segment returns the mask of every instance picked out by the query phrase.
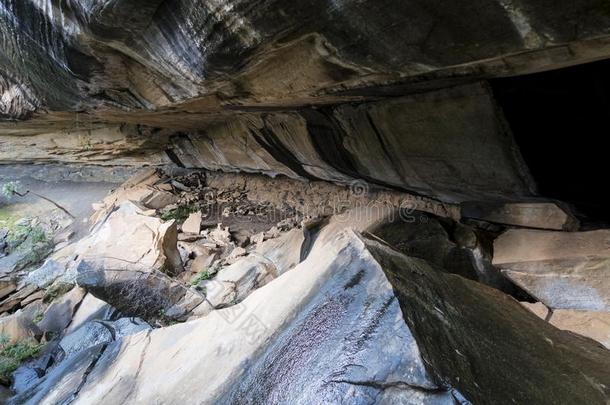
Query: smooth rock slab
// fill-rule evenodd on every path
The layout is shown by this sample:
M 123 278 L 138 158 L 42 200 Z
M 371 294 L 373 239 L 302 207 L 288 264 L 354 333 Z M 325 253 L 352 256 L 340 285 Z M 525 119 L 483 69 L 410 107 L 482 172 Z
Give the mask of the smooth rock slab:
M 71 333 L 89 321 L 98 320 L 109 320 L 118 312 L 114 308 L 107 303 L 97 298 L 91 294 L 87 293 L 73 316 L 71 322 L 66 330 L 66 333 Z
M 568 310 L 567 310 L 555 310 L 552 315 L 549 322 L 553 325 L 560 329 L 571 331 L 598 341 L 610 350 L 610 313 L 606 312 Z
M 15 405 L 20 405 L 24 404 L 33 405 L 52 405 L 70 403 L 87 377 L 91 367 L 96 363 L 100 356 L 104 351 L 105 345 L 98 345 L 68 358 L 52 370 L 40 384 L 29 390 L 12 398 L 8 403 Z
M 561 232 L 526 230 L 509 230 L 495 241 L 493 264 L 501 268 L 507 277 L 549 307 L 555 309 L 568 309 L 602 311 L 610 311 L 610 230 L 602 230 L 586 232 Z
M 573 231 L 578 228 L 578 221 L 568 210 L 563 208 L 557 204 L 550 202 L 512 202 L 503 203 L 481 202 L 465 202 L 460 204 L 462 217 L 475 219 L 490 222 L 521 227 L 554 230 L 568 230 Z
M 417 346 L 403 319 L 391 286 L 362 243 L 352 232 L 339 233 L 309 255 L 308 259 L 269 284 L 255 291 L 240 304 L 213 312 L 199 320 L 134 335 L 109 346 L 92 370 L 74 403 L 162 403 L 166 404 L 201 403 L 305 404 L 318 403 L 399 403 L 408 399 L 415 404 L 454 404 L 453 394 L 434 384 L 425 371 Z M 38 398 L 52 397 L 63 388 L 56 385 Z

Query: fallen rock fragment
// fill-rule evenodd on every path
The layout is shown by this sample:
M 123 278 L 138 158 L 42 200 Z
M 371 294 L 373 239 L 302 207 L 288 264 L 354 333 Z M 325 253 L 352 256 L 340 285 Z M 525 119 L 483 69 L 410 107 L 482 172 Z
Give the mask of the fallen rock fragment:
M 113 330 L 101 322 L 92 321 L 85 324 L 73 332 L 64 337 L 58 344 L 67 356 L 80 352 L 97 345 L 109 343 L 113 341 Z
M 190 269 L 192 273 L 198 273 L 210 267 L 217 258 L 218 256 L 216 252 L 214 252 L 208 255 L 201 255 L 196 257 L 193 261 L 191 265 Z
M 28 274 L 25 280 L 25 282 L 29 284 L 33 284 L 41 288 L 45 288 L 52 284 L 55 280 L 64 274 L 66 266 L 52 259 L 48 259 L 41 267 L 29 273 Z
M 509 230 L 495 240 L 493 264 L 504 270 L 503 274 L 551 309 L 567 309 L 601 311 L 610 311 L 610 230 L 601 230 L 586 232 L 563 232 L 528 230 Z
M 220 246 L 228 246 L 231 242 L 231 235 L 228 227 L 224 227 L 219 223 L 216 228 L 212 229 L 209 233 L 208 238 L 212 241 L 216 243 Z
M 140 200 L 143 205 L 149 208 L 157 210 L 158 209 L 162 209 L 172 204 L 175 204 L 179 202 L 179 197 L 174 194 L 167 191 L 159 190 L 151 190 L 149 195 L 143 196 Z
M 202 215 L 201 212 L 194 212 L 196 213 L 191 213 L 184 223 L 182 225 L 182 232 L 186 233 L 195 234 L 199 234 L 201 230 Z
M 9 343 L 14 343 L 29 339 L 34 339 L 40 337 L 42 334 L 40 330 L 28 317 L 24 312 L 20 311 L 0 318 L 0 336 L 3 336 L 7 338 Z
M 80 260 L 84 260 L 99 267 L 115 270 L 122 269 L 148 271 L 156 270 L 173 274 L 178 274 L 183 271 L 182 262 L 176 247 L 177 241 L 177 230 L 174 221 L 164 222 L 157 218 L 142 215 L 142 209 L 133 203 L 128 201 L 120 205 L 101 222 L 94 227 L 90 235 L 79 242 L 75 250 Z
M 241 301 L 252 291 L 263 286 L 278 276 L 277 270 L 271 261 L 261 256 L 255 255 L 250 255 L 223 269 L 222 269 L 213 280 L 206 281 L 201 284 L 206 293 L 206 303 L 210 303 L 212 307 L 217 308 L 225 306 Z
M 462 218 L 473 219 L 495 223 L 520 227 L 553 230 L 576 231 L 579 226 L 579 222 L 571 212 L 566 208 L 556 203 L 550 202 L 465 202 L 460 204 Z
M 71 322 L 74 312 L 83 299 L 86 293 L 84 289 L 76 287 L 69 292 L 51 304 L 44 314 L 43 318 L 38 324 L 39 328 L 44 332 L 61 333 Z
M 141 202 L 151 197 L 156 191 L 150 187 L 162 180 L 157 170 L 151 168 L 143 170 L 130 178 L 109 195 L 100 203 L 94 205 L 95 212 L 90 219 L 91 223 L 95 224 L 101 221 L 118 206 L 128 201 Z

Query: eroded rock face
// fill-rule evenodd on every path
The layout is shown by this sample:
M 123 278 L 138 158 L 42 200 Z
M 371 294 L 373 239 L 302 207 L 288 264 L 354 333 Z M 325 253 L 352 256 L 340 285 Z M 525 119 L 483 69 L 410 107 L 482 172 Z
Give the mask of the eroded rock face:
M 531 192 L 531 181 L 524 169 L 510 137 L 507 133 L 489 90 L 484 84 L 478 83 L 384 101 L 284 113 L 249 114 L 239 118 L 234 117 L 202 131 L 186 133 L 175 139 L 175 154 L 182 164 L 188 167 L 204 167 L 211 170 L 261 172 L 274 176 L 280 174 L 295 178 L 348 183 L 358 179 L 375 184 L 442 197 L 446 200 L 462 200 L 469 195 L 525 195 Z
M 102 2 L 74 1 L 60 7 L 51 1 L 25 2 L 3 0 L 0 15 L 4 48 L 0 63 L 1 125 L 0 141 L 13 145 L 11 153 L 0 154 L 0 162 L 54 162 L 132 166 L 172 164 L 232 171 L 243 171 L 346 183 L 360 179 L 376 185 L 411 191 L 449 201 L 479 200 L 488 197 L 527 196 L 535 192 L 485 80 L 494 76 L 520 74 L 599 59 L 610 55 L 608 9 L 597 0 L 579 0 L 569 4 L 533 5 L 513 0 L 477 0 L 465 5 L 429 4 L 423 8 L 418 2 L 308 0 L 296 5 L 285 0 L 265 0 L 253 6 L 243 1 L 226 0 L 192 4 L 185 0 L 130 4 L 125 1 Z
M 408 82 L 409 77 L 433 73 L 440 78 L 477 73 L 502 74 L 529 71 L 608 55 L 606 39 L 610 18 L 604 4 L 593 0 L 581 0 L 569 3 L 531 5 L 518 1 L 477 0 L 467 4 L 430 3 L 425 7 L 416 2 L 370 1 L 363 2 L 310 0 L 296 4 L 280 0 L 266 0 L 253 7 L 247 2 L 236 0 L 193 4 L 186 0 L 142 2 L 99 2 L 75 1 L 60 7 L 50 1 L 30 2 L 3 0 L 0 15 L 4 43 L 1 70 L 2 115 L 13 119 L 27 117 L 41 107 L 53 111 L 74 111 L 99 107 L 121 116 L 121 110 L 150 110 L 183 102 L 183 110 L 216 110 L 225 105 L 260 103 L 297 103 L 323 95 L 330 99 L 375 93 L 355 90 L 374 83 Z
M 557 203 L 544 201 L 538 202 L 526 202 L 514 203 L 508 202 L 504 203 L 484 202 L 466 202 L 461 204 L 461 213 L 463 218 L 518 227 L 533 228 L 551 230 L 560 230 L 573 231 L 578 230 L 579 225 L 578 221 L 569 210 Z

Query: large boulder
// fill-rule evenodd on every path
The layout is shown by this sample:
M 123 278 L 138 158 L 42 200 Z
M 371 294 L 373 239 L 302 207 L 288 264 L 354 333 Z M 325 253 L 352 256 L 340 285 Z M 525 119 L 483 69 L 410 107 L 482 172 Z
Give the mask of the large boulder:
M 182 264 L 177 247 L 177 229 L 174 221 L 165 222 L 155 217 L 146 215 L 147 211 L 132 201 L 124 201 L 113 209 L 105 218 L 95 225 L 90 234 L 78 243 L 75 252 L 80 260 L 88 262 L 95 267 L 118 271 L 127 270 L 149 272 L 156 270 L 170 274 L 180 274 L 183 270 Z
M 140 316 L 150 320 L 159 317 L 176 305 L 181 307 L 173 312 L 182 315 L 201 303 L 203 296 L 169 277 L 180 274 L 184 270 L 177 246 L 177 229 L 174 221 L 165 222 L 155 217 L 147 215 L 147 211 L 134 202 L 124 201 L 109 211 L 93 228 L 90 234 L 64 252 L 61 259 L 66 269 L 63 278 L 70 278 L 92 294 L 129 316 Z
M 496 290 L 461 277 L 436 271 L 424 261 L 402 255 L 375 241 L 367 241 L 368 249 L 384 270 L 394 288 L 406 321 L 413 333 L 428 367 L 437 380 L 455 387 L 472 403 L 525 404 L 607 404 L 610 397 L 610 351 L 592 340 L 559 330 L 544 321 L 510 297 Z
M 77 269 L 77 283 L 95 296 L 108 303 L 125 315 L 141 317 L 151 322 L 157 320 L 166 321 L 183 317 L 204 301 L 204 296 L 198 292 L 158 271 L 146 271 L 135 269 L 124 268 L 120 270 L 112 270 L 83 260 Z

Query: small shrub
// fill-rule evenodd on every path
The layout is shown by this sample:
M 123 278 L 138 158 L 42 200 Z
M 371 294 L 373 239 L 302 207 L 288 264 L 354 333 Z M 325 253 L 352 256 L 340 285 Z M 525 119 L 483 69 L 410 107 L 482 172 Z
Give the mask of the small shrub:
M 206 270 L 199 272 L 191 282 L 191 285 L 194 286 L 198 285 L 200 282 L 211 279 L 215 273 L 207 269 Z
M 30 236 L 33 244 L 42 243 L 47 244 L 50 240 L 48 236 L 42 227 L 38 226 L 36 226 L 30 230 Z
M 42 312 L 37 312 L 35 316 L 33 318 L 33 323 L 37 324 L 42 321 L 43 317 L 44 317 L 44 313 Z
M 7 221 L 7 225 L 8 233 L 7 241 L 12 248 L 19 246 L 28 236 L 32 228 L 27 223 L 21 224 L 14 220 L 12 221 Z
M 12 181 L 14 182 L 8 182 L 3 184 L 1 189 L 2 195 L 4 195 L 7 199 L 11 199 L 15 194 L 17 194 L 19 187 L 19 182 Z
M 62 296 L 74 288 L 74 284 L 57 281 L 47 288 L 44 295 L 43 300 L 44 303 L 50 303 L 57 299 L 58 297 Z
M 197 211 L 199 209 L 195 206 L 183 206 L 170 210 L 161 214 L 161 219 L 165 221 L 171 220 L 175 220 L 179 222 L 184 222 L 188 217 L 192 213 Z
M 9 382 L 12 374 L 24 361 L 32 359 L 39 355 L 43 347 L 43 345 L 31 340 L 26 340 L 11 344 L 9 338 L 5 335 L 0 335 L 0 380 L 4 383 Z

